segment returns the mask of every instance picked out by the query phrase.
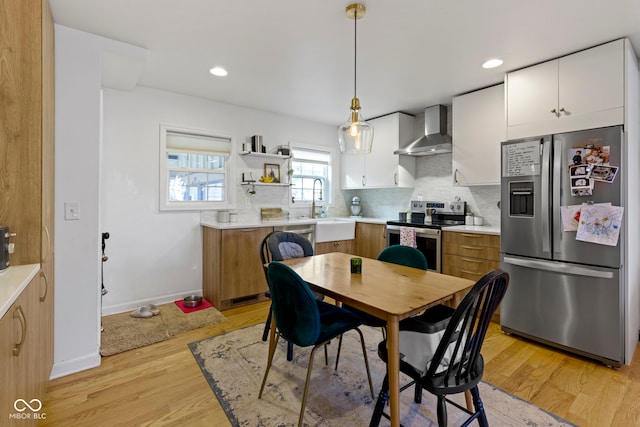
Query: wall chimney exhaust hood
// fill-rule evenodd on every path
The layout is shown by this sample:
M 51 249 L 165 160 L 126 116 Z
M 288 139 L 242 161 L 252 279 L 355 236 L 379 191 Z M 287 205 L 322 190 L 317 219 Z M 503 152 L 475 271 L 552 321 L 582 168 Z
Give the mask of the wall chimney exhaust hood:
M 447 108 L 441 104 L 425 108 L 425 127 L 424 135 L 409 144 L 394 151 L 394 154 L 412 156 L 421 156 L 441 154 L 452 152 L 452 141 L 451 136 L 447 135 Z

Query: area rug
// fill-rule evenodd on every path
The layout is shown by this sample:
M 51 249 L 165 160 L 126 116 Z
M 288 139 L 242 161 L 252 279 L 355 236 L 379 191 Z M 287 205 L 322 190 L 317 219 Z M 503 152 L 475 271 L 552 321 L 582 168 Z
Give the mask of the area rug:
M 294 347 L 294 361 L 286 362 L 286 343 L 280 339 L 262 398 L 257 398 L 267 360 L 268 343 L 261 340 L 264 325 L 257 325 L 188 344 L 205 377 L 233 426 L 270 426 L 293 425 L 297 423 L 310 349 Z M 368 426 L 375 404 L 370 394 L 358 334 L 352 330 L 344 336 L 338 371 L 334 370 L 337 341 L 329 346 L 329 366 L 325 366 L 323 351 L 316 351 L 304 420 L 306 426 Z M 491 426 L 575 426 L 570 423 L 487 383 L 480 383 L 480 393 Z M 405 426 L 437 426 L 436 398 L 424 391 L 422 405 L 413 404 L 413 388 L 401 393 L 401 423 Z M 381 339 L 381 332 L 368 327 L 363 327 L 375 393 L 379 392 L 386 366 L 377 355 L 377 345 Z M 460 425 L 466 417 L 463 412 L 448 404 L 449 425 Z M 464 396 L 455 399 L 464 406 Z M 389 421 L 383 418 L 380 425 L 389 425 Z
M 137 318 L 131 317 L 129 312 L 106 316 L 102 317 L 101 356 L 108 356 L 165 340 L 174 335 L 208 325 L 226 321 L 226 317 L 213 306 L 196 312 L 185 314 L 173 303 L 159 305 L 160 314 L 149 318 Z

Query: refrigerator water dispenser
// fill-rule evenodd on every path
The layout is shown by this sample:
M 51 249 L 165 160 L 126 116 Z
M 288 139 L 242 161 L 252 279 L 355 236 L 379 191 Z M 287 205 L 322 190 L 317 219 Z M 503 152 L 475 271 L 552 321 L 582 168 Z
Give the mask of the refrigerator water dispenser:
M 530 217 L 534 216 L 534 182 L 509 182 L 510 202 L 510 216 Z

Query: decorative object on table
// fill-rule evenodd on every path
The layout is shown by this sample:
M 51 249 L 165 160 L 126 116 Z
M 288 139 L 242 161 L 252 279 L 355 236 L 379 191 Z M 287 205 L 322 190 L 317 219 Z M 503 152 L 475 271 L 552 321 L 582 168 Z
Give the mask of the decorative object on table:
M 351 101 L 350 112 L 349 119 L 338 128 L 338 136 L 341 153 L 354 154 L 366 154 L 371 152 L 374 133 L 374 127 L 365 121 L 360 114 L 360 102 L 356 95 L 357 77 L 357 21 L 365 16 L 366 8 L 363 4 L 351 4 L 346 7 L 346 14 L 348 18 L 354 20 L 354 96 Z
M 186 314 L 175 303 L 161 304 L 157 308 L 161 314 L 147 318 L 134 318 L 127 312 L 101 317 L 103 331 L 101 335 L 100 352 L 101 356 L 108 356 L 165 340 L 174 335 L 205 326 L 226 321 L 226 317 L 205 300 L 202 305 L 194 310 L 200 310 L 196 313 Z M 209 304 L 205 310 L 205 304 Z
M 303 378 L 311 348 L 297 348 L 295 358 L 290 362 L 280 358 L 274 359 L 269 378 L 270 385 L 262 400 L 257 402 L 255 392 L 265 367 L 268 344 L 261 339 L 263 325 L 259 324 L 188 344 L 190 349 L 212 391 L 218 399 L 230 422 L 233 426 L 282 425 L 293 425 L 299 417 L 298 406 L 301 398 L 300 387 L 291 387 L 291 380 Z M 342 351 L 342 368 L 335 372 L 330 366 L 331 374 L 314 383 L 305 413 L 305 422 L 312 426 L 339 427 L 347 426 L 362 427 L 369 425 L 374 404 L 369 393 L 366 378 L 358 373 L 362 370 L 362 352 L 357 339 L 345 339 Z M 479 387 L 491 426 L 526 426 L 569 427 L 574 425 L 527 402 L 485 382 L 480 382 Z M 401 393 L 401 424 L 407 427 L 437 426 L 436 399 L 425 393 L 422 405 L 414 405 L 412 393 Z M 372 357 L 370 361 L 372 379 L 379 388 L 385 374 L 386 366 L 378 357 Z M 373 354 L 380 339 L 380 332 L 370 327 L 360 327 L 368 345 L 368 354 Z M 450 411 L 450 425 L 461 425 L 466 416 L 460 411 Z M 463 395 L 453 397 L 461 404 L 465 404 Z M 278 351 L 285 351 L 286 343 L 280 341 Z M 272 396 L 281 396 L 281 401 L 266 400 Z M 313 395 L 327 397 L 314 399 Z
M 267 182 L 280 183 L 280 167 L 278 164 L 274 164 L 264 163 L 264 171 L 263 182 Z
M 361 274 L 362 272 L 362 259 L 357 257 L 354 257 L 350 259 L 350 263 L 351 273 L 354 274 Z

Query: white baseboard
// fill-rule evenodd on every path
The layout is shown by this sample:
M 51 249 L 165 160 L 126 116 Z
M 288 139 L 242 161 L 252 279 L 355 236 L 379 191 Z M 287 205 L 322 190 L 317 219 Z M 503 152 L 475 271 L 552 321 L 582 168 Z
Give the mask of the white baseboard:
M 182 299 L 186 296 L 191 295 L 202 295 L 202 289 L 200 288 L 189 291 L 185 291 L 178 293 L 165 295 L 123 303 L 105 306 L 102 307 L 102 316 L 121 313 L 135 310 L 136 308 L 150 304 L 158 305 L 173 302 Z
M 93 368 L 100 366 L 101 360 L 101 355 L 96 351 L 95 353 L 86 355 L 78 358 L 58 363 L 54 363 L 50 377 L 51 380 L 78 372 Z

